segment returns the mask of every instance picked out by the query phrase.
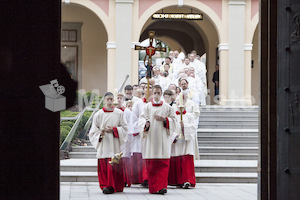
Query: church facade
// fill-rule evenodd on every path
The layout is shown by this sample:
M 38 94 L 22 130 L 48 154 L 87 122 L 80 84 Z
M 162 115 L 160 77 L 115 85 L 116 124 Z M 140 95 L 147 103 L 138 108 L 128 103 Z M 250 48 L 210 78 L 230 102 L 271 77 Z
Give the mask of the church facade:
M 259 22 L 259 0 L 253 0 L 121 0 L 63 0 L 62 7 L 62 60 L 67 66 L 74 79 L 79 82 L 79 88 L 89 92 L 97 88 L 102 95 L 105 91 L 112 91 L 120 86 L 128 73 L 127 84 L 138 84 L 139 52 L 134 50 L 134 46 L 147 39 L 149 30 L 154 30 L 156 34 L 155 38 L 167 43 L 171 50 L 181 51 L 186 54 L 195 49 L 200 56 L 206 53 L 207 83 L 210 92 L 207 99 L 207 104 L 214 104 L 214 86 L 212 79 L 216 64 L 220 65 L 220 105 L 258 105 L 260 85 L 258 44 L 259 38 L 258 26 Z M 202 14 L 203 20 L 162 20 L 152 19 L 152 15 L 156 13 L 185 13 Z

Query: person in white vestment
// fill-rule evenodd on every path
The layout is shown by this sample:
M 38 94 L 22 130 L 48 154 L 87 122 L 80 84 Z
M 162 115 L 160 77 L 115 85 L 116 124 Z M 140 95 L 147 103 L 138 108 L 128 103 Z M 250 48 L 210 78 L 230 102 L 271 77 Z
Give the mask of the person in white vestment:
M 98 160 L 98 178 L 100 187 L 103 191 L 104 194 L 110 194 L 116 192 L 122 192 L 124 187 L 123 172 L 123 166 L 122 157 L 119 161 L 119 164 L 115 163 L 113 166 L 109 163 L 112 157 L 121 152 L 121 145 L 127 141 L 127 125 L 124 119 L 123 112 L 119 109 L 113 108 L 114 97 L 111 92 L 107 92 L 104 96 L 104 102 L 105 106 L 94 115 L 93 120 L 92 126 L 89 132 L 89 138 L 93 146 L 97 152 L 96 156 Z
M 133 163 L 131 172 L 132 178 L 132 184 L 140 184 L 145 187 L 149 186 L 148 185 L 146 166 L 146 165 L 147 164 L 143 163 L 141 146 L 141 140 L 140 131 L 138 125 L 138 120 L 142 112 L 144 107 L 152 98 L 152 84 L 156 81 L 152 80 L 151 79 L 149 86 L 149 97 L 148 101 L 146 98 L 147 88 L 147 84 L 144 88 L 144 97 L 136 102 L 133 106 L 132 109 L 132 113 L 130 122 L 133 124 L 131 124 L 132 129 L 128 131 L 130 136 L 132 133 L 132 144 L 133 142 L 131 149 L 131 162 Z
M 126 186 L 130 187 L 131 185 L 131 164 L 130 159 L 131 157 L 130 148 L 132 140 L 132 135 L 127 134 L 127 141 L 121 145 L 121 149 L 123 153 L 122 157 L 123 163 L 124 173 L 124 186 Z M 124 118 L 126 122 L 128 127 L 128 131 L 131 130 L 131 125 L 130 121 L 131 115 L 131 110 L 124 106 L 124 94 L 120 93 L 119 92 L 117 99 L 118 105 L 117 103 L 116 107 L 124 112 Z M 126 85 L 125 90 L 126 92 L 126 86 L 128 92 L 128 88 Z M 130 99 L 131 103 L 133 102 Z
M 195 150 L 194 145 L 195 137 L 197 129 L 195 122 L 195 118 L 192 113 L 188 112 L 185 107 L 181 110 L 178 104 L 182 104 L 184 106 L 184 102 L 186 103 L 188 101 L 180 101 L 173 105 L 176 112 L 177 124 L 176 132 L 176 136 L 173 142 L 171 150 L 171 155 L 169 177 L 169 185 L 181 186 L 182 188 L 186 189 L 190 187 L 195 187 L 196 182 L 195 178 L 194 159 Z M 182 96 L 184 100 L 188 97 L 184 92 Z M 182 122 L 181 119 L 181 114 L 182 116 Z M 182 134 L 180 138 L 180 134 Z
M 139 98 L 135 96 L 133 96 L 133 91 L 134 93 L 133 86 L 129 85 L 126 85 L 124 89 L 125 97 L 123 105 L 124 106 L 126 105 L 127 101 L 131 100 L 133 103 L 134 104 Z
M 171 140 L 172 134 L 174 134 L 174 130 L 176 123 L 176 119 L 174 111 L 171 106 L 161 100 L 162 90 L 159 85 L 153 85 L 153 100 L 145 105 L 145 106 L 139 120 L 139 126 L 141 133 L 143 142 L 142 151 L 142 156 L 146 163 L 147 173 L 148 177 L 149 191 L 151 193 L 165 194 L 167 192 L 168 178 L 170 160 Z

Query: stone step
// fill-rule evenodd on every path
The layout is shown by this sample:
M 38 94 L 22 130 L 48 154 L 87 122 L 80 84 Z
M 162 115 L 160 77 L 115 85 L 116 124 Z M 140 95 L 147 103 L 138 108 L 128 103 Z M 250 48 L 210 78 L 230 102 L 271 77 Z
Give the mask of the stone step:
M 258 142 L 259 139 L 258 136 L 203 136 L 199 134 L 198 133 L 197 139 L 198 137 L 198 141 L 254 141 Z
M 243 111 L 257 111 L 258 113 L 259 109 L 258 111 L 258 106 L 228 106 L 212 105 L 208 105 L 204 106 L 201 106 L 200 109 L 202 110 L 215 111 L 213 110 L 222 111 L 226 110 Z
M 217 125 L 215 126 L 223 125 L 230 126 L 228 125 L 235 126 L 248 125 L 252 125 L 258 127 L 258 121 L 241 121 L 243 120 L 235 121 L 228 121 L 224 120 L 220 121 L 212 120 L 214 121 L 199 121 L 199 125 L 201 126 L 206 125 Z
M 195 174 L 197 183 L 256 183 L 257 181 L 257 173 L 218 173 L 196 172 Z M 61 172 L 60 175 L 60 181 L 63 182 L 98 182 L 98 177 L 97 172 Z
M 258 154 L 258 147 L 206 147 L 200 146 L 199 148 L 199 152 L 202 153 L 235 153 Z
M 253 160 L 195 160 L 194 164 L 195 166 L 195 172 L 200 172 L 219 173 L 257 173 L 257 161 Z
M 72 152 L 96 152 L 96 149 L 92 146 L 72 146 Z
M 257 161 L 249 160 L 195 160 L 194 162 L 195 168 L 195 172 L 215 172 L 213 173 L 219 172 L 228 173 L 228 172 L 232 173 L 257 172 Z M 66 160 L 61 160 L 60 165 L 60 171 L 63 172 L 97 172 L 97 159 L 68 159 Z
M 258 142 L 256 141 L 198 141 L 199 148 L 200 147 L 209 147 L 213 146 L 218 147 L 258 147 Z
M 200 160 L 257 160 L 258 158 L 258 154 L 256 153 L 204 153 L 200 152 L 199 154 L 200 156 Z
M 256 116 L 250 116 L 252 117 L 246 116 L 241 116 L 243 117 L 239 116 L 202 116 L 200 115 L 199 121 L 203 122 L 206 121 L 217 121 L 215 122 L 222 121 L 232 121 L 230 122 L 235 121 L 235 122 L 239 121 L 254 121 L 258 123 L 258 117 Z
M 92 158 L 96 159 L 96 151 L 94 152 L 70 152 L 69 155 L 70 159 L 92 159 Z
M 258 136 L 258 129 L 198 129 L 197 131 L 198 135 L 205 136 Z
M 195 173 L 197 183 L 257 183 L 257 173 L 206 173 L 199 172 Z
M 211 125 L 205 124 L 207 125 L 199 123 L 198 128 L 209 129 L 254 129 L 258 128 L 258 124 L 248 124 L 250 125 L 244 124 L 245 125 L 237 124 L 222 124 L 222 125 L 215 123 L 217 124 L 209 124 Z

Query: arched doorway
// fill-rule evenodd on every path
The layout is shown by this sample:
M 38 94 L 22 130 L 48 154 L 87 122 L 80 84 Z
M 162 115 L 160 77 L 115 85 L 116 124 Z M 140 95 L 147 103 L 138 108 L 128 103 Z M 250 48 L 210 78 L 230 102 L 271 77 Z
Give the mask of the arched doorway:
M 213 104 L 214 90 L 214 85 L 211 79 L 215 70 L 215 66 L 218 61 L 218 57 L 216 51 L 220 43 L 219 32 L 216 28 L 215 25 L 210 16 L 203 11 L 200 6 L 196 8 L 196 7 L 188 5 L 181 7 L 177 7 L 177 5 L 169 5 L 161 4 L 165 6 L 158 9 L 158 6 L 149 9 L 153 11 L 151 15 L 148 11 L 146 12 L 149 18 L 144 19 L 144 23 L 141 29 L 138 42 L 140 42 L 147 38 L 149 30 L 154 30 L 156 35 L 155 37 L 167 43 L 173 42 L 173 46 L 182 47 L 182 49 L 171 49 L 172 51 L 176 50 L 184 52 L 185 56 L 193 50 L 197 50 L 197 54 L 201 56 L 206 53 L 207 84 L 208 91 L 210 91 L 207 98 L 207 104 Z M 186 20 L 184 21 L 162 21 L 152 20 L 151 16 L 152 14 L 157 13 L 161 13 L 163 8 L 164 13 L 191 13 L 191 9 L 193 13 L 203 13 L 203 20 L 199 21 Z
M 79 61 L 78 63 L 79 65 L 77 70 L 78 74 L 77 79 L 79 83 L 79 89 L 83 89 L 86 91 L 91 91 L 95 89 L 99 90 L 100 94 L 105 92 L 107 89 L 107 55 L 106 44 L 108 40 L 108 36 L 107 31 L 105 25 L 99 16 L 99 14 L 97 14 L 86 6 L 73 3 L 68 4 L 62 4 L 62 23 L 74 24 L 79 22 L 82 24 L 79 35 L 80 39 L 77 43 L 79 51 L 77 57 Z

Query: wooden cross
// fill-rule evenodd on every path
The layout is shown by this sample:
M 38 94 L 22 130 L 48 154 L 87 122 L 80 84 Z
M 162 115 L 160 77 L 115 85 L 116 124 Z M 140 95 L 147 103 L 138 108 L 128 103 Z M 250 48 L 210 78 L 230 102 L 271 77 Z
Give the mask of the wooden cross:
M 152 46 L 155 33 L 155 31 L 149 31 L 149 37 L 150 45 L 148 47 L 144 47 L 136 45 L 135 46 L 135 50 L 146 50 L 146 55 L 144 59 L 144 65 L 146 66 L 147 70 L 146 74 L 147 82 L 147 90 L 146 99 L 148 103 L 149 93 L 149 79 L 151 78 L 152 70 L 152 57 L 155 53 L 157 51 L 161 51 L 166 52 L 166 47 L 156 48 Z M 148 55 L 148 60 L 147 67 L 145 63 L 145 62 Z

